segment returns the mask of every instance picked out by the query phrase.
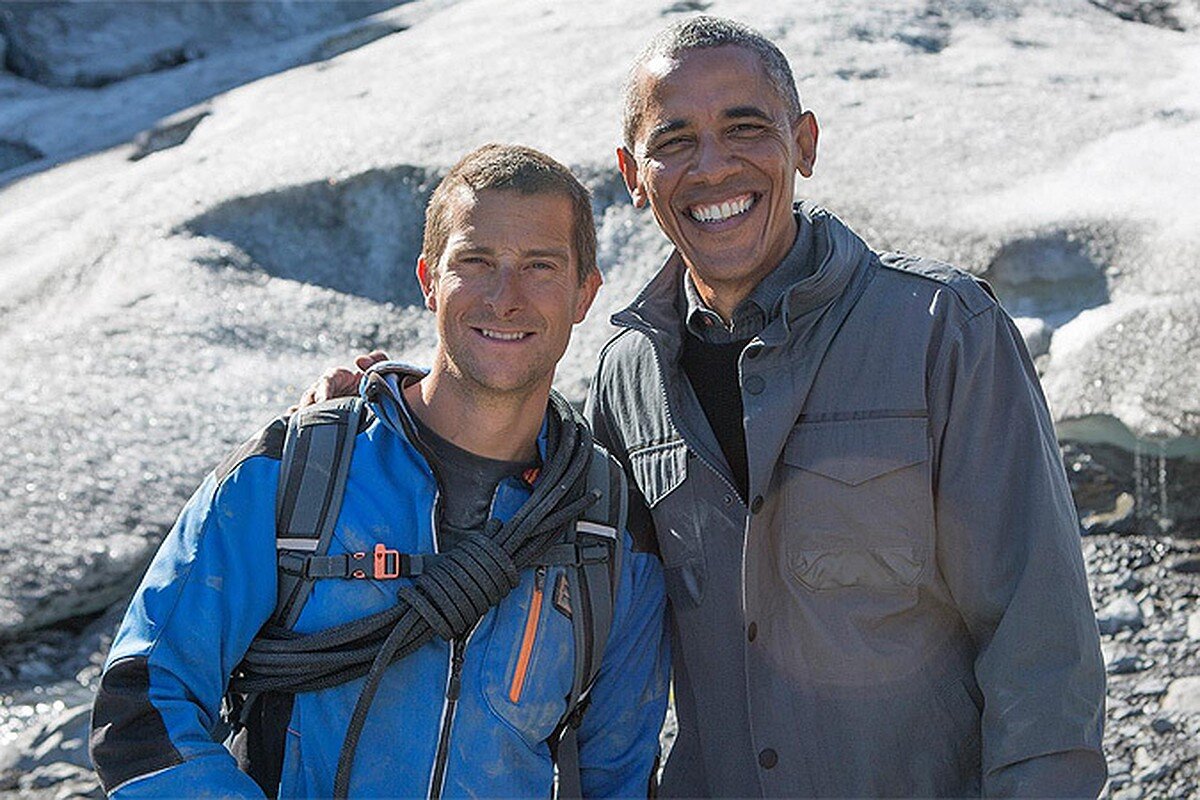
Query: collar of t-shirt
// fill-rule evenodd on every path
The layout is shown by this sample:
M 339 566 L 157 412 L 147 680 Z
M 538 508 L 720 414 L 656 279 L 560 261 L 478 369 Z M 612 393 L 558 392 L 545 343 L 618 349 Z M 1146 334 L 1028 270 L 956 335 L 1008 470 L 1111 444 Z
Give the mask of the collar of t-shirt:
M 811 274 L 814 268 L 812 261 L 813 239 L 812 224 L 801 214 L 797 214 L 797 234 L 792 247 L 779 265 L 768 274 L 734 310 L 730 324 L 726 325 L 718 313 L 709 308 L 701 298 L 689 271 L 684 270 L 683 285 L 684 300 L 686 307 L 685 317 L 687 331 L 702 341 L 712 344 L 721 344 L 748 340 L 761 333 L 779 312 L 781 300 L 787 288 Z
M 417 434 L 431 462 L 439 482 L 440 500 L 440 512 L 439 549 L 445 550 L 454 545 L 454 540 L 465 531 L 481 529 L 489 516 L 497 485 L 505 478 L 517 476 L 538 465 L 537 461 L 510 461 L 493 459 L 478 455 L 456 445 L 435 432 L 412 412 L 410 406 L 409 415 L 415 425 Z

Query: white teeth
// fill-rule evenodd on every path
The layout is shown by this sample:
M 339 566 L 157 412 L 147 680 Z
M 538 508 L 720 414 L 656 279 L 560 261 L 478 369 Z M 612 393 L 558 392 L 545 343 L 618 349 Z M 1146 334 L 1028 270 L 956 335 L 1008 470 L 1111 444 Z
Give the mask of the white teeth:
M 752 195 L 747 194 L 741 197 L 726 201 L 719 204 L 700 206 L 694 206 L 689 209 L 690 216 L 697 221 L 704 222 L 720 221 L 745 212 L 753 205 L 754 200 Z
M 487 329 L 479 329 L 482 335 L 486 337 L 506 341 L 516 341 L 524 338 L 529 334 L 521 332 L 515 332 L 509 333 Z

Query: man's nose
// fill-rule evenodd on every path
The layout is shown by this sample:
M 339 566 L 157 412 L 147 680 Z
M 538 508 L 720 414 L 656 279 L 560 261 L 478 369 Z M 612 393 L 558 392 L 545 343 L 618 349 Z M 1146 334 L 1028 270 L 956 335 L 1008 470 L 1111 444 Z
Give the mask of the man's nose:
M 523 303 L 519 271 L 515 266 L 501 265 L 493 272 L 485 300 L 492 312 L 499 318 L 503 318 L 512 314 L 519 310 Z
M 698 177 L 708 183 L 719 183 L 731 175 L 736 170 L 736 162 L 726 144 L 718 136 L 701 136 L 697 144 L 696 156 L 693 169 L 693 173 Z

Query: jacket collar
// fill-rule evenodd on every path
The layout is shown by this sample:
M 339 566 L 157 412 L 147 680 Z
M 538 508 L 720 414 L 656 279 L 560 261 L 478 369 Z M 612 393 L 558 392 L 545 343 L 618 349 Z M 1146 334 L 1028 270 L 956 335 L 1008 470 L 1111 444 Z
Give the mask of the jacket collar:
M 402 388 L 428 375 L 428 370 L 400 362 L 388 361 L 372 365 L 364 375 L 360 383 L 359 394 L 385 426 L 415 448 L 425 461 L 429 461 L 429 448 L 421 442 L 411 410 L 402 397 Z M 547 412 L 543 419 L 536 443 L 540 460 L 545 463 L 549 421 Z
M 826 304 L 845 290 L 867 249 L 865 243 L 847 226 L 829 211 L 808 203 L 799 203 L 794 213 L 808 221 L 812 227 L 817 266 L 814 272 L 785 289 L 781 305 L 782 313 L 770 323 L 760 336 L 765 343 L 786 338 L 794 322 L 809 312 Z M 620 327 L 634 327 L 644 330 L 671 345 L 676 345 L 681 339 L 686 309 L 682 307 L 679 289 L 685 267 L 680 255 L 676 249 L 629 306 L 613 315 L 610 322 Z

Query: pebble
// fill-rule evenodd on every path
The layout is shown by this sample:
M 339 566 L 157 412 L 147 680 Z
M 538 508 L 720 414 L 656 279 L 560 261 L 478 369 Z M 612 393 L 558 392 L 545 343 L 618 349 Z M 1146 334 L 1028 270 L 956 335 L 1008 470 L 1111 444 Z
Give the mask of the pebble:
M 1168 776 L 1173 770 L 1172 766 L 1160 761 L 1153 761 L 1148 764 L 1146 768 L 1134 775 L 1134 779 L 1135 783 L 1143 784 L 1158 781 Z
M 1144 788 L 1133 783 L 1115 791 L 1111 796 L 1112 800 L 1140 800 L 1144 795 Z
M 1187 625 L 1187 634 L 1188 638 L 1196 641 L 1200 641 L 1200 611 L 1196 611 L 1189 615 Z
M 1117 658 L 1107 664 L 1106 670 L 1109 674 L 1118 675 L 1131 674 L 1143 671 L 1153 665 L 1153 661 L 1136 654 L 1132 654 Z
M 1136 575 L 1131 570 L 1118 575 L 1114 588 L 1118 590 L 1136 593 L 1145 587 L 1145 583 Z
M 1195 714 L 1200 714 L 1200 676 L 1190 676 L 1177 679 L 1171 682 L 1162 701 L 1162 706 L 1164 710 Z
M 1168 717 L 1155 717 L 1151 722 L 1151 727 L 1154 732 L 1160 734 L 1165 734 L 1175 730 L 1175 724 Z
M 1122 596 L 1111 601 L 1097 612 L 1097 620 L 1101 634 L 1112 635 L 1123 630 L 1137 630 L 1143 627 L 1144 623 L 1143 613 L 1137 602 L 1132 597 Z
M 1167 680 L 1152 678 L 1141 682 L 1132 688 L 1129 694 L 1132 697 L 1152 697 L 1161 695 L 1166 693 L 1168 688 Z

